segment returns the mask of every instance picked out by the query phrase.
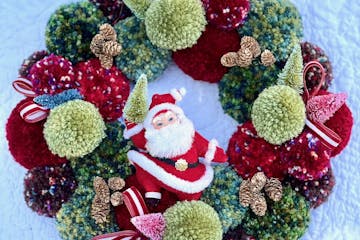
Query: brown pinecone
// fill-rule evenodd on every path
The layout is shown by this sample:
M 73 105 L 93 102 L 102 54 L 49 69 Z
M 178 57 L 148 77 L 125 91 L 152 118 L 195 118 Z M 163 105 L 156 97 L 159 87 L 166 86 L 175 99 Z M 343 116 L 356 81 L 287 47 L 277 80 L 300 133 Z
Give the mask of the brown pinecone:
M 255 194 L 253 198 L 253 200 L 250 206 L 253 212 L 258 216 L 264 216 L 266 212 L 267 208 L 267 206 L 266 201 L 264 196 L 260 194 Z
M 116 191 L 121 190 L 124 186 L 125 188 L 125 183 L 124 179 L 123 179 L 120 177 L 113 177 L 108 179 L 108 185 L 111 190 Z
M 252 54 L 253 58 L 254 58 L 258 57 L 261 53 L 261 49 L 259 43 L 253 37 L 247 36 L 243 36 L 241 40 L 241 49 L 249 49 Z
M 265 49 L 261 55 L 261 63 L 265 66 L 267 67 L 273 65 L 276 61 L 275 57 L 274 56 L 270 51 L 266 49 L 266 51 Z
M 267 178 L 263 172 L 256 172 L 258 173 L 254 174 L 250 181 L 251 185 L 251 189 L 254 193 L 258 193 L 262 190 L 266 183 L 267 179 Z
M 117 191 L 118 192 L 114 192 L 111 196 L 111 199 L 110 199 L 112 206 L 116 207 L 122 204 L 123 204 L 124 198 L 122 193 Z
M 238 56 L 236 60 L 237 65 L 241 67 L 247 67 L 251 65 L 253 58 L 253 56 L 251 52 L 248 48 L 243 48 L 238 51 Z
M 236 61 L 238 57 L 238 53 L 236 52 L 229 52 L 225 54 L 221 57 L 221 64 L 226 67 L 233 67 L 237 65 L 237 62 Z
M 116 41 L 117 37 L 116 31 L 114 29 L 110 24 L 106 23 L 100 26 L 100 34 L 104 37 L 106 41 Z
M 102 51 L 104 55 L 112 56 L 116 56 L 117 55 L 121 52 L 122 48 L 120 44 L 114 41 L 109 41 L 104 43 Z
M 103 47 L 105 43 L 105 40 L 103 36 L 99 34 L 96 34 L 93 38 L 90 44 L 90 49 L 92 53 L 94 53 L 97 57 L 101 54 L 103 53 Z
M 105 55 L 99 55 L 99 59 L 102 67 L 106 69 L 110 69 L 113 65 L 113 57 Z
M 240 186 L 239 195 L 239 200 L 240 204 L 244 207 L 248 207 L 252 201 L 253 195 L 252 190 L 251 192 L 250 184 L 249 180 L 243 180 L 243 181 Z
M 110 191 L 108 186 L 107 185 L 106 181 L 102 178 L 97 176 L 97 177 L 94 178 L 93 183 L 94 188 L 96 195 L 101 198 L 104 203 L 109 203 L 110 199 Z
M 280 181 L 276 178 L 270 178 L 265 185 L 265 191 L 269 198 L 273 200 L 273 201 L 277 201 L 281 200 L 282 196 L 282 185 Z
M 100 195 L 96 194 L 93 200 L 91 208 L 91 217 L 95 220 L 96 224 L 102 224 L 108 221 L 108 219 L 107 218 L 110 212 L 110 208 L 109 203 L 104 202 L 104 200 Z

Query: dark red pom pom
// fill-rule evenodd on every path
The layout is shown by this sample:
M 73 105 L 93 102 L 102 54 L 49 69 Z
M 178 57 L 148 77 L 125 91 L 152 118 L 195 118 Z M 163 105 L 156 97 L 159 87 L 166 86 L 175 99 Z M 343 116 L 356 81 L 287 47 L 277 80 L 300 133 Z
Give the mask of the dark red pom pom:
M 115 209 L 116 219 L 120 229 L 132 230 L 136 230 L 136 229 L 132 224 L 130 221 L 131 216 L 130 215 L 127 209 L 124 204 Z M 159 205 L 151 212 L 157 213 L 161 213 L 165 212 L 165 210 L 175 204 L 178 200 L 176 195 L 167 191 L 162 191 L 162 198 L 159 203 Z M 139 184 L 135 175 L 133 175 L 124 180 L 126 181 L 126 185 L 125 189 L 132 186 L 136 187 L 141 193 L 143 197 L 145 192 L 142 186 Z
M 19 107 L 27 101 L 32 100 L 29 98 L 23 100 L 14 108 L 9 117 L 8 121 L 6 125 L 6 135 L 9 145 L 9 149 L 15 160 L 17 162 L 26 168 L 29 169 L 40 166 L 53 165 L 64 163 L 66 162 L 66 159 L 53 155 L 49 150 L 47 145 L 43 136 L 43 126 L 46 121 L 42 121 L 37 123 L 26 123 L 20 116 L 19 111 Z
M 251 122 L 247 122 L 242 125 L 238 126 L 238 130 L 233 135 L 230 140 L 227 152 L 229 159 L 229 163 L 232 164 L 238 173 L 243 179 L 247 179 L 253 176 L 257 172 L 261 171 L 265 173 L 267 177 L 274 177 L 283 179 L 286 173 L 286 169 L 280 162 L 278 151 L 279 147 L 268 143 L 257 135 L 255 128 Z
M 230 30 L 235 29 L 245 22 L 247 16 L 250 9 L 250 0 L 202 0 L 206 13 L 207 20 L 212 24 L 220 28 Z
M 114 121 L 121 117 L 124 105 L 129 95 L 130 89 L 129 82 L 123 73 L 114 66 L 108 70 L 102 67 L 98 59 L 92 59 L 86 62 L 81 62 L 75 65 L 77 80 L 80 85 L 78 89 L 85 99 L 85 100 L 90 102 L 97 106 L 105 121 Z
M 112 25 L 116 24 L 118 21 L 132 15 L 132 14 L 129 8 L 127 8 L 127 7 L 122 0 L 90 0 L 91 3 L 95 4 L 103 13 L 109 20 Z
M 64 164 L 60 165 L 54 166 L 37 167 L 29 170 L 24 179 L 24 195 L 26 203 L 32 210 L 40 215 L 51 217 L 55 217 L 56 213 L 60 210 L 61 206 L 69 199 L 75 190 L 77 185 L 72 169 L 68 164 Z
M 257 239 L 253 236 L 249 235 L 243 230 L 241 226 L 239 226 L 234 229 L 231 229 L 227 232 L 225 234 L 223 238 L 223 240 L 255 240 Z
M 19 76 L 26 78 L 28 75 L 33 65 L 38 61 L 49 55 L 49 54 L 47 51 L 43 50 L 41 51 L 37 51 L 32 54 L 26 59 L 23 62 L 20 69 L 19 70 Z
M 178 66 L 187 74 L 196 80 L 206 81 L 212 83 L 219 82 L 226 72 L 227 74 L 228 68 L 221 65 L 220 59 L 225 53 L 239 50 L 240 46 L 240 37 L 236 31 L 224 31 L 207 25 L 206 31 L 202 35 L 198 41 L 193 47 L 177 51 L 173 53 L 173 59 Z
M 71 89 L 76 87 L 74 70 L 71 62 L 66 59 L 62 57 L 52 54 L 37 62 L 32 67 L 30 71 L 29 78 L 32 82 L 33 86 L 33 91 L 39 95 L 46 94 L 51 94 L 51 95 L 62 92 L 64 90 Z

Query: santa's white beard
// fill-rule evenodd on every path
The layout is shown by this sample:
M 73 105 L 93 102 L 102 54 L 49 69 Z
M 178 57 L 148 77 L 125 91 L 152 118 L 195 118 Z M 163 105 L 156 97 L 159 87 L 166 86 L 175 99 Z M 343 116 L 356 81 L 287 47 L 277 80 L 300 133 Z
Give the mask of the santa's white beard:
M 165 158 L 170 158 L 178 156 L 187 152 L 191 147 L 193 142 L 195 130 L 192 122 L 184 116 L 180 120 L 180 122 L 169 125 L 160 129 L 155 129 L 151 126 L 152 127 L 146 129 L 145 134 L 146 142 L 146 148 L 150 154 L 154 157 Z

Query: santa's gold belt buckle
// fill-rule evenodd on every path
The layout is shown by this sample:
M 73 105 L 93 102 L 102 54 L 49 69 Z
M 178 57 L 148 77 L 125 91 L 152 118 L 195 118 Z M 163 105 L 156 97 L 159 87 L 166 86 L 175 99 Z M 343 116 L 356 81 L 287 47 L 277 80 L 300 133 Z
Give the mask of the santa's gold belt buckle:
M 184 171 L 188 169 L 188 163 L 187 161 L 183 159 L 180 159 L 176 161 L 175 164 L 175 168 L 179 171 Z

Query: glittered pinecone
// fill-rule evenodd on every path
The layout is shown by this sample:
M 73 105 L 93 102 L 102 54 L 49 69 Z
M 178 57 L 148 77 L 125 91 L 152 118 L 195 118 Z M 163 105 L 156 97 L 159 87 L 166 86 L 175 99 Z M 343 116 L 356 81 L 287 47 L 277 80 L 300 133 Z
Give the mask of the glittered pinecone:
M 261 49 L 259 43 L 252 37 L 248 36 L 244 36 L 241 40 L 241 49 L 249 49 L 251 53 L 254 58 L 258 57 L 261 53 Z
M 267 181 L 267 178 L 263 172 L 258 172 L 251 178 L 250 182 L 251 186 L 251 190 L 256 193 L 258 193 L 262 190 L 265 185 Z
M 103 178 L 99 177 L 95 177 L 93 182 L 94 190 L 96 194 L 96 195 L 100 197 L 104 203 L 109 203 L 110 199 L 110 192 L 109 187 L 108 187 L 106 182 Z
M 264 196 L 260 194 L 257 194 L 253 196 L 253 198 L 252 202 L 250 206 L 253 212 L 258 216 L 264 216 L 266 212 L 267 208 L 267 206 L 266 201 Z
M 114 192 L 111 196 L 110 200 L 112 205 L 112 206 L 116 207 L 122 204 L 124 200 L 123 194 L 120 192 Z
M 117 37 L 116 31 L 114 29 L 110 24 L 105 23 L 100 26 L 100 34 L 104 37 L 106 41 L 116 41 Z
M 261 55 L 261 63 L 265 66 L 267 67 L 273 65 L 276 61 L 275 57 L 274 56 L 271 51 L 270 51 L 266 49 Z
M 249 180 L 245 180 L 241 183 L 239 193 L 239 200 L 241 205 L 245 207 L 248 207 L 252 201 L 253 195 L 253 194 L 251 190 L 251 185 Z
M 121 51 L 122 48 L 120 44 L 114 41 L 107 41 L 109 42 L 105 42 L 103 46 L 103 54 L 110 56 L 114 56 L 118 55 Z
M 241 48 L 238 52 L 238 56 L 236 60 L 237 65 L 241 67 L 247 67 L 251 65 L 253 58 L 253 56 L 251 52 L 248 48 Z
M 90 44 L 90 49 L 95 55 L 95 56 L 99 57 L 99 55 L 103 54 L 103 47 L 105 43 L 105 37 L 100 34 L 96 34 L 93 38 Z
M 277 179 L 275 178 L 272 178 L 268 179 L 265 185 L 265 191 L 268 197 L 274 201 L 279 201 L 282 197 L 282 186 L 281 182 Z
M 91 208 L 91 215 L 94 220 L 95 220 L 96 224 L 102 224 L 108 221 L 108 219 L 107 218 L 110 212 L 110 207 L 109 202 L 106 203 L 102 197 L 101 195 L 96 194 L 93 200 Z
M 125 187 L 125 180 L 120 177 L 111 177 L 113 178 L 109 178 L 108 183 L 109 188 L 114 191 L 118 191 Z
M 236 52 L 229 52 L 225 54 L 221 57 L 221 64 L 226 67 L 233 67 L 237 65 L 237 63 L 238 53 Z

